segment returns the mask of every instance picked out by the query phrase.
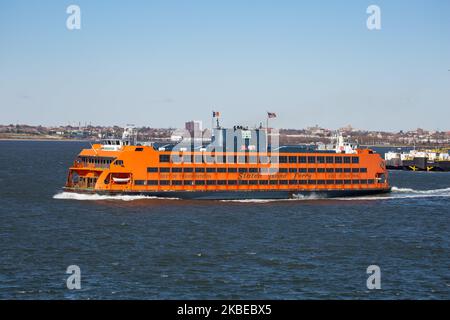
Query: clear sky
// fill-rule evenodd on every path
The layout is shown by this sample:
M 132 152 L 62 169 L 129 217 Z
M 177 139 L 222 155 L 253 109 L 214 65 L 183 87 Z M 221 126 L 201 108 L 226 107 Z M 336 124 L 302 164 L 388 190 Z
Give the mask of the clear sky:
M 103 1 L 97 0 L 43 1 L 0 0 L 0 124 L 21 123 L 49 125 L 88 122 L 103 125 L 130 123 L 156 127 L 181 127 L 185 120 L 200 119 L 209 127 L 211 110 L 221 111 L 224 125 L 253 125 L 265 120 L 266 111 L 276 112 L 278 116 L 272 123 L 276 127 L 299 128 L 317 124 L 331 129 L 350 124 L 357 128 L 380 130 L 404 130 L 418 128 L 450 130 L 450 0 L 369 0 L 270 1 L 260 0 L 217 0 Z M 81 30 L 69 31 L 66 27 L 66 7 L 76 3 L 81 9 Z M 367 6 L 375 4 L 381 8 L 381 31 L 369 31 L 366 26 Z

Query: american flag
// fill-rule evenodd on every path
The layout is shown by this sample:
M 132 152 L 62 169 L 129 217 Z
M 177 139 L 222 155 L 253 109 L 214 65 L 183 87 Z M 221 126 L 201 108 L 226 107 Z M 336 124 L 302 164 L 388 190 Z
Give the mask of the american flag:
M 213 111 L 213 118 L 220 117 L 220 112 Z
M 276 118 L 276 116 L 277 118 L 276 113 L 271 112 L 267 112 L 268 118 Z

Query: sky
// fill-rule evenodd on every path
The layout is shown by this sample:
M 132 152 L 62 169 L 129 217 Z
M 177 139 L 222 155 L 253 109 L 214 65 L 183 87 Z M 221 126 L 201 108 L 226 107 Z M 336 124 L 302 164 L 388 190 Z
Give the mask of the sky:
M 65 125 L 79 122 L 100 125 L 127 125 L 162 127 L 182 127 L 187 120 L 203 120 L 204 127 L 211 126 L 211 111 L 221 111 L 221 125 L 232 126 L 237 124 L 253 126 L 265 121 L 267 110 L 278 115 L 270 124 L 279 128 L 301 128 L 314 125 L 335 129 L 348 125 L 361 129 L 394 131 L 420 128 L 450 131 L 450 0 L 369 0 L 276 0 L 161 0 L 125 1 L 75 0 L 43 1 L 0 0 L 0 124 Z M 81 30 L 69 30 L 66 26 L 67 6 L 77 4 L 81 10 Z M 368 18 L 367 7 L 373 4 L 381 8 L 381 30 L 368 30 L 366 23 Z

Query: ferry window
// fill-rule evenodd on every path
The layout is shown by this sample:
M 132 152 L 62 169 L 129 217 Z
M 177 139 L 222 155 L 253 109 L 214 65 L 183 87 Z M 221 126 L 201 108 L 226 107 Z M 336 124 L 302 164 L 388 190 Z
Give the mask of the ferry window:
M 249 183 L 249 181 L 247 180 L 239 180 L 239 184 L 242 185 L 248 185 Z
M 360 180 L 360 183 L 363 184 L 367 184 L 367 180 Z
M 308 173 L 315 173 L 316 171 L 316 169 L 314 168 L 308 168 Z
M 175 167 L 170 170 L 174 173 L 178 173 L 182 172 L 182 168 Z
M 344 168 L 344 173 L 350 173 L 351 172 L 351 168 Z
M 192 161 L 192 156 L 190 155 L 184 155 L 183 158 L 183 162 L 186 163 L 191 163 Z
M 169 185 L 170 183 L 170 181 L 168 180 L 160 180 L 160 185 Z
M 326 183 L 330 185 L 330 184 L 334 184 L 334 180 L 327 180 Z
M 123 166 L 123 160 L 116 160 L 115 163 L 115 165 L 122 166 Z
M 366 173 L 367 172 L 367 168 L 360 168 L 360 172 L 362 173 Z
M 359 168 L 352 168 L 352 173 L 359 173 L 360 169 L 359 171 Z
M 321 156 L 318 156 L 317 158 L 317 162 L 320 163 L 325 163 L 325 157 Z
M 359 157 L 352 157 L 352 163 L 356 164 L 359 163 Z
M 306 180 L 299 180 L 299 184 L 307 184 L 308 181 Z
M 163 167 L 159 168 L 160 173 L 161 172 L 166 172 L 164 173 L 170 172 L 170 168 L 164 167 Z
M 287 185 L 288 184 L 288 180 L 281 180 L 278 182 L 282 185 Z
M 344 180 L 344 184 L 351 184 L 351 180 Z
M 237 172 L 237 168 L 228 168 L 228 173 L 236 173 Z
M 316 180 L 308 180 L 308 184 L 315 185 L 316 184 Z
M 318 168 L 317 171 L 319 173 L 324 173 L 325 172 L 325 168 Z
M 374 184 L 374 180 L 373 179 L 369 179 L 371 180 L 368 180 L 368 184 Z
M 343 157 L 344 163 L 351 163 L 351 161 L 350 157 Z
M 270 180 L 270 185 L 277 185 L 278 184 L 278 180 Z
M 158 185 L 158 181 L 156 180 L 147 180 L 147 185 Z
M 317 180 L 317 184 L 322 185 L 326 184 L 325 183 L 325 180 Z
M 190 180 L 183 180 L 183 184 L 186 185 L 192 185 L 192 181 Z
M 205 168 L 195 168 L 195 172 L 200 173 L 204 173 L 205 172 Z
M 226 185 L 226 182 L 228 181 L 224 180 L 218 180 L 217 183 L 219 185 Z
M 335 172 L 338 173 L 344 172 L 343 171 L 343 169 L 341 168 L 335 168 Z
M 257 185 L 258 184 L 258 180 L 250 180 L 249 183 L 251 185 Z
M 308 159 L 308 163 L 315 163 L 316 162 L 316 158 L 313 156 L 309 156 Z
M 206 172 L 211 173 L 215 173 L 216 172 L 216 168 L 206 168 Z
M 227 171 L 226 168 L 217 168 L 217 172 L 220 173 L 225 173 Z
M 182 157 L 178 155 L 172 155 L 171 158 L 171 162 L 174 163 L 181 163 Z
M 292 185 L 297 185 L 298 184 L 298 180 L 289 180 L 289 184 Z
M 145 182 L 147 181 L 143 180 L 135 180 L 134 183 L 136 185 L 145 185 Z
M 206 183 L 208 185 L 215 185 L 216 184 L 216 180 L 207 180 Z
M 287 157 L 285 156 L 280 156 L 279 159 L 279 163 L 287 163 Z
M 182 181 L 180 180 L 173 180 L 172 183 L 172 185 L 176 185 L 177 186 L 182 185 Z
M 306 163 L 307 161 L 307 157 L 305 156 L 300 156 L 299 158 L 299 162 L 302 163 Z
M 195 185 L 205 185 L 205 181 L 203 180 L 196 180 L 195 183 Z
M 164 163 L 166 162 L 170 162 L 170 155 L 159 155 L 159 161 Z
M 297 168 L 290 168 L 289 171 L 291 173 L 296 173 L 297 172 Z
M 268 184 L 268 180 L 259 180 L 259 184 L 262 185 L 267 185 Z
M 135 148 L 135 151 L 139 152 L 143 151 L 143 148 L 141 147 L 137 147 L 139 148 Z
M 246 173 L 247 172 L 247 168 L 240 168 L 238 169 L 239 173 Z
M 252 173 L 258 173 L 259 171 L 259 169 L 257 168 L 249 168 L 249 172 Z
M 269 162 L 269 157 L 265 156 L 260 156 L 259 159 L 260 163 L 264 164 L 268 164 Z
M 355 184 L 360 184 L 360 180 L 352 180 L 352 183 Z
M 335 184 L 343 184 L 343 180 L 335 180 Z
M 202 163 L 203 159 L 204 158 L 200 155 L 195 155 L 194 158 L 195 163 Z
M 288 172 L 288 168 L 279 168 L 279 172 L 282 173 L 287 173 Z
M 183 168 L 183 172 L 186 173 L 192 173 L 193 172 L 193 168 L 192 168 L 186 167 L 188 168 Z
M 335 163 L 338 163 L 336 164 L 341 163 L 343 162 L 343 161 L 342 157 L 338 156 L 336 157 L 335 158 Z
M 289 156 L 289 163 L 297 163 L 297 157 L 295 156 Z
M 249 156 L 249 160 L 248 162 L 252 164 L 256 164 L 257 162 L 257 157 L 255 156 Z
M 334 172 L 334 168 L 327 168 L 326 171 L 328 173 L 333 173 Z
M 300 168 L 297 170 L 301 173 L 306 173 L 307 171 L 307 169 L 305 168 Z
M 237 180 L 228 180 L 228 185 L 237 185 Z
M 327 156 L 326 159 L 326 163 L 332 164 L 334 162 L 334 158 L 330 156 Z

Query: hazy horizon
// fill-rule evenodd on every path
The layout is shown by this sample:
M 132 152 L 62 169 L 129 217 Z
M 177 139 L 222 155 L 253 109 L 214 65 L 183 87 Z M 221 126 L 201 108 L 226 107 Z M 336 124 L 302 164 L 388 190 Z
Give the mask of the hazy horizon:
M 132 124 L 160 128 L 183 127 L 185 120 L 202 119 L 204 128 L 211 127 L 211 111 L 221 111 L 223 126 L 265 124 L 266 111 L 276 112 L 278 118 L 270 121 L 273 127 L 299 129 L 316 125 L 334 130 L 349 125 L 359 129 L 396 132 L 418 129 L 449 131 L 450 105 L 450 2 L 436 0 L 428 1 L 297 1 L 163 1 L 48 1 L 36 2 L 7 0 L 0 3 L 0 123 L 50 126 L 89 122 L 103 126 Z M 371 31 L 366 28 L 367 8 L 371 3 L 381 7 L 381 30 Z M 67 30 L 67 6 L 75 4 L 81 8 L 81 30 Z

